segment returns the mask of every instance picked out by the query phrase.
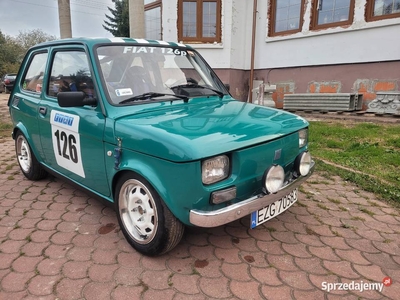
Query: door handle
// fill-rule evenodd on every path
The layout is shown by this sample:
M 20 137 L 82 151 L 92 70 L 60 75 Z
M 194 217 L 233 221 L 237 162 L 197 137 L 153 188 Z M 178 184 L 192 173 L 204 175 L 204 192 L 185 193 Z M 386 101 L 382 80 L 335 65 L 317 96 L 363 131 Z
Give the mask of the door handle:
M 47 108 L 42 106 L 40 106 L 39 109 L 39 113 L 43 115 L 45 115 L 47 111 Z

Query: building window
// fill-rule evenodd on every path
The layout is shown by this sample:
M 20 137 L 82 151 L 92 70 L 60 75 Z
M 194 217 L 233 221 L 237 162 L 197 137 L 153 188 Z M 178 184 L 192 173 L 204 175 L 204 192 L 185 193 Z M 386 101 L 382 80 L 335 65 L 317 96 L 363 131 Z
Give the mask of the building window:
M 372 21 L 384 19 L 395 18 L 400 17 L 400 0 L 369 0 L 368 3 L 366 13 L 366 17 L 367 21 Z
M 353 20 L 354 10 L 354 0 L 314 0 L 313 6 L 312 21 L 311 28 L 316 29 L 332 27 L 337 26 L 348 25 L 352 24 Z
M 145 7 L 144 17 L 145 19 L 145 36 L 147 39 L 162 40 L 162 36 L 161 13 L 161 5 L 162 1 L 160 0 L 158 1 L 146 0 L 144 1 Z
M 178 9 L 178 37 L 179 41 L 188 42 L 201 42 L 206 43 L 221 42 L 221 0 L 179 0 Z
M 303 16 L 304 0 L 271 0 L 270 11 L 271 20 L 270 25 L 270 35 L 272 36 L 281 35 L 299 32 L 301 31 L 303 20 Z

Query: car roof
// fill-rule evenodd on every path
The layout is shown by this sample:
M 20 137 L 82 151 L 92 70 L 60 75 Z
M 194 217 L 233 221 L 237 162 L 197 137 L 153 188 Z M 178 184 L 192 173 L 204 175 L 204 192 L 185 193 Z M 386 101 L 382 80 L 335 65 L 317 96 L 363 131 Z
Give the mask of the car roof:
M 91 47 L 99 45 L 127 43 L 132 44 L 139 44 L 143 45 L 143 44 L 151 46 L 158 46 L 163 45 L 177 47 L 182 47 L 191 48 L 190 46 L 183 44 L 175 42 L 170 42 L 158 40 L 142 39 L 137 38 L 115 37 L 110 38 L 96 37 L 90 38 L 92 37 L 82 37 L 80 38 L 72 38 L 62 39 L 44 42 L 32 47 L 33 48 L 40 48 L 59 45 L 65 45 L 78 44 L 85 45 L 91 48 Z

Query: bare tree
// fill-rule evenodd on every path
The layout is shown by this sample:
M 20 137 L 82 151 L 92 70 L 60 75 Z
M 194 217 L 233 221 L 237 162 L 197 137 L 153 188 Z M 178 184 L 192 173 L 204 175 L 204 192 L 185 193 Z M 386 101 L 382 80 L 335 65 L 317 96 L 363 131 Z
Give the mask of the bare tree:
M 24 51 L 26 51 L 31 47 L 39 43 L 45 42 L 46 41 L 55 40 L 56 38 L 55 36 L 47 34 L 40 29 L 32 29 L 34 30 L 26 31 L 19 31 L 19 33 L 16 38 L 17 43 L 21 46 Z

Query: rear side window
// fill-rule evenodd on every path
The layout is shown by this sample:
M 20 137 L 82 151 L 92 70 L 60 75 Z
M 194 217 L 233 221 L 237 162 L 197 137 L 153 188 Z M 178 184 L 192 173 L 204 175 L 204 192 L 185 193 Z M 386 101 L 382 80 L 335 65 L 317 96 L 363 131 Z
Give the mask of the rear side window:
M 32 92 L 40 93 L 42 88 L 43 81 L 43 77 L 47 61 L 48 53 L 39 53 L 34 55 L 30 62 L 29 66 L 22 81 L 22 89 Z
M 89 67 L 87 56 L 85 52 L 76 50 L 77 51 L 59 51 L 55 53 L 54 58 L 52 62 L 50 79 L 47 93 L 49 96 L 56 97 L 59 92 L 81 91 L 85 93 L 87 97 L 94 97 L 94 87 L 92 78 Z

